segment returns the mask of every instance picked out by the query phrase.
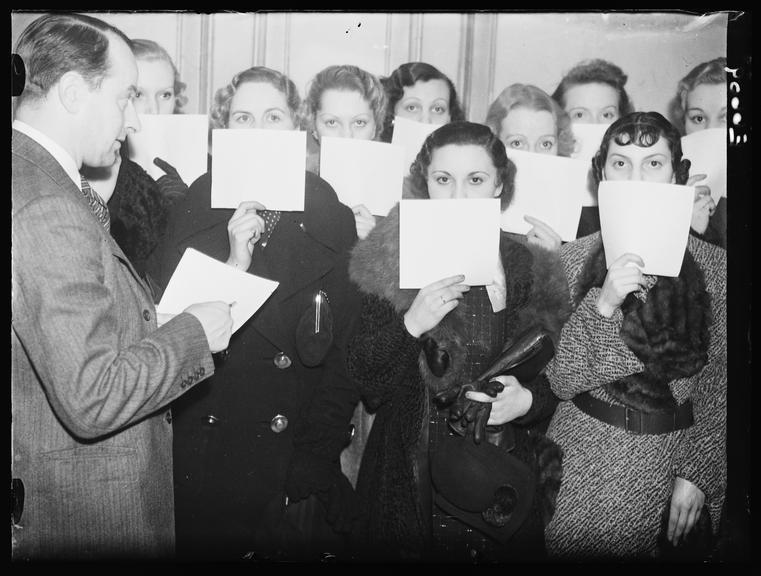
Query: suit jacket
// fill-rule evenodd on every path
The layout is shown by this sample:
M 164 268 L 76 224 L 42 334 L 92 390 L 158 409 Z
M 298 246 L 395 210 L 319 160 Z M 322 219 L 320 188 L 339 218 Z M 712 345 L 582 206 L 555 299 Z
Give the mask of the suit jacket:
M 345 346 L 359 310 L 359 296 L 347 277 L 348 250 L 357 239 L 351 209 L 338 202 L 335 192 L 323 179 L 306 172 L 304 212 L 283 212 L 265 248 L 257 243 L 249 272 L 280 282 L 269 300 L 232 336 L 226 359 L 217 361 L 216 375 L 174 404 L 175 424 L 174 455 L 179 556 L 186 542 L 193 553 L 200 548 L 219 553 L 222 545 L 236 549 L 229 554 L 263 549 L 272 535 L 266 510 L 276 510 L 275 502 L 283 503 L 285 481 L 293 452 L 300 445 L 338 466 L 339 451 L 348 441 L 349 422 L 360 394 L 345 372 Z M 170 216 L 159 283 L 165 287 L 185 249 L 191 247 L 224 262 L 229 254 L 227 223 L 234 210 L 210 208 L 211 177 L 208 173 L 194 182 L 186 196 L 175 205 Z M 319 365 L 304 363 L 296 332 L 300 321 L 313 322 L 314 297 L 320 289 L 326 294 L 333 319 L 333 341 Z M 272 430 L 272 421 L 278 414 L 287 417 L 287 426 L 279 431 Z
M 215 371 L 202 325 L 191 314 L 180 314 L 158 330 L 151 295 L 124 254 L 95 217 L 80 190 L 45 148 L 16 130 L 12 136 L 12 424 L 12 473 L 26 485 L 23 514 L 12 532 L 14 559 L 131 557 L 167 557 L 174 552 L 171 414 L 166 410 L 166 404 Z

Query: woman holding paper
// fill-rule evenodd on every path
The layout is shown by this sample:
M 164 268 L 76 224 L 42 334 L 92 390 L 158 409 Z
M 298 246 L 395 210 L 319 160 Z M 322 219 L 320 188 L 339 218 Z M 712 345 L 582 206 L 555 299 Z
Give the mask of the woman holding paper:
M 546 370 L 553 390 L 562 399 L 547 432 L 564 450 L 563 475 L 555 514 L 545 532 L 548 549 L 554 557 L 578 559 L 662 559 L 678 545 L 703 547 L 698 554 L 710 553 L 704 536 L 718 525 L 726 481 L 726 252 L 690 234 L 679 275 L 675 278 L 642 274 L 643 261 L 637 254 L 625 253 L 607 268 L 600 232 L 567 244 L 561 249 L 575 310 L 563 329 L 556 354 Z M 595 179 L 681 184 L 687 181 L 689 164 L 682 160 L 679 132 L 658 112 L 636 112 L 611 124 L 593 161 Z
M 567 312 L 568 291 L 557 256 L 539 247 L 515 242 L 502 232 L 492 285 L 466 286 L 462 275 L 444 278 L 419 290 L 399 289 L 400 223 L 398 206 L 351 252 L 350 275 L 362 292 L 363 302 L 359 328 L 348 350 L 349 374 L 357 381 L 367 406 L 377 412 L 361 467 L 357 486 L 366 522 L 357 534 L 356 548 L 367 558 L 385 560 L 427 560 L 461 562 L 488 562 L 519 558 L 539 559 L 543 553 L 542 524 L 552 514 L 553 492 L 559 483 L 560 453 L 541 435 L 542 419 L 550 416 L 556 402 L 543 375 L 522 382 L 511 376 L 500 376 L 472 390 L 459 386 L 476 379 L 499 355 L 504 343 L 530 327 L 542 327 L 556 336 Z M 478 430 L 511 422 L 515 423 L 514 449 L 509 457 L 500 447 L 498 455 L 518 460 L 517 468 L 531 470 L 542 479 L 526 488 L 533 501 L 524 492 L 519 503 L 502 502 L 508 515 L 516 505 L 522 510 L 511 527 L 495 520 L 488 527 L 475 518 L 476 527 L 431 502 L 436 495 L 429 470 L 447 439 L 452 407 L 464 403 L 476 411 L 488 408 Z M 503 208 L 510 203 L 515 168 L 506 156 L 504 146 L 486 125 L 454 121 L 434 131 L 426 140 L 412 168 L 410 189 L 416 197 L 439 199 L 500 198 Z M 465 480 L 469 471 L 455 462 L 442 464 L 471 495 L 494 494 Z M 477 436 L 475 431 L 458 445 L 468 451 Z M 450 400 L 439 405 L 433 400 L 441 393 Z
M 708 129 L 727 129 L 727 109 L 726 58 L 720 57 L 697 65 L 678 83 L 677 93 L 671 104 L 671 117 L 674 124 L 687 136 Z M 702 187 L 701 193 L 696 197 L 695 207 L 696 217 L 692 227 L 693 231 L 709 241 L 726 249 L 726 214 L 727 200 L 723 195 L 715 204 L 707 187 Z
M 379 136 L 385 111 L 386 100 L 384 91 L 379 79 L 370 73 L 356 66 L 348 65 L 334 65 L 323 69 L 312 79 L 304 104 L 306 123 L 310 130 L 314 143 L 318 145 L 321 138 L 326 136 L 364 140 L 375 140 Z M 358 238 L 364 238 L 375 225 L 376 219 L 363 203 L 351 207 L 354 214 Z M 319 160 L 320 154 L 319 147 L 308 156 L 307 169 L 319 174 Z
M 508 151 L 515 150 L 557 156 L 569 157 L 573 150 L 574 140 L 568 115 L 548 94 L 533 85 L 513 84 L 504 89 L 490 106 L 484 123 L 491 128 L 502 141 Z M 535 243 L 550 250 L 558 251 L 561 244 L 561 237 L 546 223 L 532 216 L 526 216 L 523 218 L 533 226 L 526 234 L 528 242 Z
M 423 62 L 409 62 L 401 65 L 382 81 L 387 98 L 387 105 L 380 140 L 391 143 L 395 116 L 399 116 L 421 123 L 441 125 L 451 122 L 462 121 L 466 119 L 458 98 L 456 88 L 449 77 L 430 64 Z
M 347 250 L 357 241 L 351 210 L 339 203 L 333 189 L 315 174 L 306 172 L 303 212 L 269 210 L 256 201 L 256 191 L 236 209 L 211 209 L 211 172 L 200 177 L 172 211 L 163 258 L 162 283 L 166 285 L 185 248 L 192 247 L 239 270 L 279 282 L 276 291 L 232 337 L 226 357 L 217 359 L 214 386 L 198 386 L 174 406 L 174 460 L 177 548 L 180 559 L 243 560 L 318 560 L 324 552 L 347 558 L 341 535 L 351 529 L 356 516 L 353 488 L 340 469 L 339 454 L 350 441 L 350 419 L 359 395 L 345 371 L 344 350 L 360 301 L 347 276 Z M 217 91 L 210 118 L 228 129 L 294 130 L 298 124 L 299 94 L 293 82 L 281 72 L 257 66 L 237 74 L 228 85 Z

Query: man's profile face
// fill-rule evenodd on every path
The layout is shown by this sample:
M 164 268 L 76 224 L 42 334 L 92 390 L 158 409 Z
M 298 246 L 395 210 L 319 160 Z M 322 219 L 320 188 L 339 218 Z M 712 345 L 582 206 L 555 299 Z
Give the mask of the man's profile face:
M 122 39 L 109 33 L 109 69 L 99 87 L 91 90 L 83 119 L 86 123 L 85 129 L 86 141 L 82 143 L 83 163 L 93 167 L 113 166 L 128 133 L 137 132 L 140 128 L 133 102 L 138 76 L 136 61 L 130 49 Z

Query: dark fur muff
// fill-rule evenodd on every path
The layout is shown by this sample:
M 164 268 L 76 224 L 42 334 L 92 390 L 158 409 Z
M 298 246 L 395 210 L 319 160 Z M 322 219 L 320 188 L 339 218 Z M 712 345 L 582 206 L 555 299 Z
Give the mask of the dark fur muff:
M 631 293 L 625 299 L 621 307 L 624 318 L 620 331 L 621 338 L 644 365 L 644 370 L 606 385 L 606 392 L 627 406 L 649 413 L 668 411 L 676 407 L 676 403 L 668 385 L 671 380 L 690 376 L 700 371 L 707 362 L 709 342 L 709 329 L 712 321 L 710 298 L 706 290 L 704 275 L 698 267 L 690 253 L 686 251 L 679 277 L 659 277 L 655 285 L 650 289 L 644 302 Z M 607 274 L 604 248 L 600 241 L 599 248 L 591 253 L 582 272 L 574 301 L 577 305 L 592 287 L 601 287 Z

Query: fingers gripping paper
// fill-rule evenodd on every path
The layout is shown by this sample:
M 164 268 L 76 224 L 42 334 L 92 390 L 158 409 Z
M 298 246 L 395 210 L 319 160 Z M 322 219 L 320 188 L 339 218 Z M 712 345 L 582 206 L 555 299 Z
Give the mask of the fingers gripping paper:
M 625 252 L 639 255 L 644 262 L 643 272 L 647 274 L 676 277 L 680 270 L 688 239 L 695 192 L 694 187 L 633 181 L 602 181 L 599 188 L 599 203 L 602 238 L 608 267 Z
M 191 304 L 212 301 L 236 302 L 231 309 L 233 321 L 233 332 L 237 331 L 268 299 L 280 283 L 239 270 L 206 255 L 192 248 L 187 248 L 169 282 L 157 307 L 157 312 L 165 314 L 179 314 Z
M 400 201 L 400 288 L 420 288 L 447 277 L 461 274 L 465 275 L 465 283 L 471 285 L 491 285 L 498 262 L 500 229 L 499 224 L 500 204 L 497 198 L 486 199 L 404 199 Z

